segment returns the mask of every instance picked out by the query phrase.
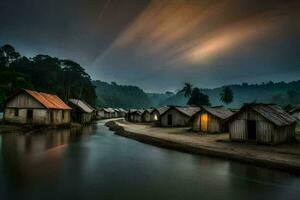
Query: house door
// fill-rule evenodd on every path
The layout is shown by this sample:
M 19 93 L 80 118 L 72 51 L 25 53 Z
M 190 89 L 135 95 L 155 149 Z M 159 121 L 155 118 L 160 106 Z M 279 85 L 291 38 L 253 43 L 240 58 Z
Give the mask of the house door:
M 207 132 L 208 128 L 208 116 L 205 112 L 204 114 L 201 114 L 201 123 L 200 121 L 201 127 L 201 131 L 206 132 Z
M 247 124 L 248 140 L 256 140 L 256 121 L 254 120 L 249 120 L 248 119 Z
M 168 126 L 172 126 L 173 122 L 172 115 L 170 114 L 168 114 Z
M 54 121 L 54 115 L 53 111 L 50 111 L 50 122 L 53 123 Z
M 33 110 L 29 109 L 28 111 L 27 109 L 27 113 L 26 116 L 27 122 L 32 122 L 33 118 Z

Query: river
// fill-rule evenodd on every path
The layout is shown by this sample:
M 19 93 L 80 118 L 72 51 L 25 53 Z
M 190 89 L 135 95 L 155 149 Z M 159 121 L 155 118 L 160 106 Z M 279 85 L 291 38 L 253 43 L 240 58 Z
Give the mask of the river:
M 49 130 L 39 133 L 29 135 L 19 134 L 6 134 L 0 135 L 0 200 L 29 199 L 35 200 L 80 199 L 114 199 L 118 200 L 125 199 L 170 199 L 174 200 L 179 199 L 231 199 L 300 199 L 300 177 L 276 170 L 272 170 L 220 159 L 203 156 L 193 155 L 165 149 L 145 144 L 115 135 L 104 126 L 103 122 L 99 122 L 81 129 L 63 130 Z

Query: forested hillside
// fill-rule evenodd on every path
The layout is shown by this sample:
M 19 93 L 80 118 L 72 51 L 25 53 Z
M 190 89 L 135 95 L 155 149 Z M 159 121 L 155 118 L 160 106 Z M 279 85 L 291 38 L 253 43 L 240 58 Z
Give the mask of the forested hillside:
M 130 86 L 118 85 L 114 82 L 110 83 L 102 82 L 104 81 L 93 81 L 93 83 L 96 87 L 97 101 L 97 105 L 103 107 L 112 107 L 133 108 L 144 108 L 149 107 L 153 105 L 150 99 L 145 92 L 141 89 L 135 86 Z
M 92 81 L 90 77 L 79 64 L 71 60 L 66 60 L 53 57 L 46 55 L 40 55 L 30 58 L 23 56 L 19 53 L 10 45 L 5 45 L 0 48 L 0 108 L 3 107 L 4 100 L 17 89 L 21 88 L 25 88 L 52 93 L 59 95 L 62 99 L 66 100 L 69 98 L 78 98 L 83 99 L 93 105 L 108 107 L 139 108 L 154 107 L 164 105 L 186 105 L 188 98 L 185 98 L 183 93 L 179 92 L 175 94 L 171 92 L 159 93 L 146 93 L 137 86 L 126 86 L 115 83 L 108 83 L 100 81 Z M 300 103 L 300 81 L 294 81 L 289 83 L 281 82 L 275 83 L 271 82 L 258 84 L 250 84 L 244 83 L 239 85 L 237 84 L 228 86 L 233 92 L 234 100 L 228 106 L 237 108 L 246 102 L 256 102 L 275 103 L 284 106 L 290 104 L 294 105 Z M 221 105 L 220 96 L 223 87 L 212 89 L 200 89 L 204 94 L 208 94 L 211 105 Z
M 79 64 L 71 60 L 65 60 L 49 56 L 50 55 L 38 55 L 32 58 L 27 58 L 19 53 L 10 45 L 5 45 L 0 48 L 0 107 L 2 107 L 5 99 L 8 95 L 10 95 L 16 90 L 22 88 L 32 89 L 45 92 L 56 94 L 66 101 L 69 98 L 80 98 L 85 100 L 94 106 L 96 98 L 95 89 L 91 82 L 91 78 Z
M 175 95 L 174 94 L 173 92 L 166 91 L 168 92 L 162 93 L 147 93 L 148 97 L 149 97 L 151 102 L 154 107 L 159 106 L 165 101 L 171 97 Z

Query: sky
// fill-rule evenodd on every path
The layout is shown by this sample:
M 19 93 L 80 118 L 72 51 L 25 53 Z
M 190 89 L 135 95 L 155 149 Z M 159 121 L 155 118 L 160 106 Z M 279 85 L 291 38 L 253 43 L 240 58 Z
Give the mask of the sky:
M 129 85 L 137 85 L 149 92 L 160 92 L 179 89 L 186 81 L 203 88 L 211 88 L 229 84 L 246 82 L 255 83 L 299 80 L 300 74 L 300 1 L 296 0 L 42 0 L 0 0 L 0 45 L 8 43 L 14 46 L 21 54 L 31 57 L 37 54 L 46 54 L 62 58 L 71 59 L 81 64 L 94 79 Z

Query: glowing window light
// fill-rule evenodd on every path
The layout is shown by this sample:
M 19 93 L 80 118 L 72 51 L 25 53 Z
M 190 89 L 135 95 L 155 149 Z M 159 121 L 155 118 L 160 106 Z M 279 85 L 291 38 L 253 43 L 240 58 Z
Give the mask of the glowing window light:
M 207 131 L 208 123 L 208 117 L 207 113 L 203 113 L 205 114 L 201 114 L 201 130 L 206 132 Z
M 158 117 L 155 113 L 154 118 L 154 120 L 158 120 Z

